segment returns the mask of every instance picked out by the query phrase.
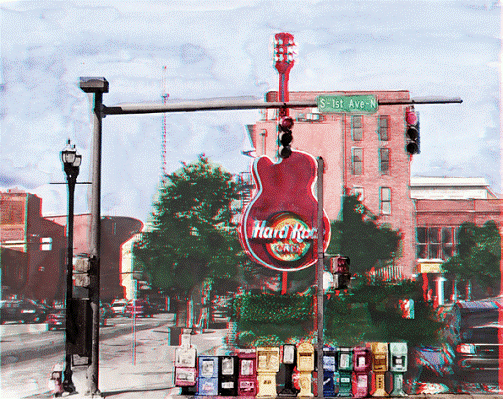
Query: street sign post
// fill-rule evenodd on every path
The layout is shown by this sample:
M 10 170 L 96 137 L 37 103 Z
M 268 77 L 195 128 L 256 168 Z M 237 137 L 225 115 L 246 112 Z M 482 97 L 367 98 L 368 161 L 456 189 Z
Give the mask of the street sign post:
M 372 95 L 352 95 L 348 96 L 334 95 L 324 95 L 316 97 L 316 101 L 319 112 L 324 113 L 376 113 L 378 108 L 378 102 L 376 96 Z

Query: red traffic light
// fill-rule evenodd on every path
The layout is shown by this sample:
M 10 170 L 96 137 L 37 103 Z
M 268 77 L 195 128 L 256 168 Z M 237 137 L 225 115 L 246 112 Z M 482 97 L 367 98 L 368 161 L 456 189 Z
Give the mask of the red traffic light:
M 293 139 L 292 128 L 294 124 L 293 119 L 289 116 L 282 116 L 278 122 L 278 131 L 279 135 L 278 138 L 278 142 L 279 146 L 278 153 L 281 158 L 288 158 L 292 153 L 290 145 Z
M 408 125 L 416 125 L 418 120 L 417 114 L 413 111 L 412 110 L 408 110 L 407 109 L 405 118 Z
M 406 127 L 406 151 L 410 154 L 417 154 L 420 152 L 419 147 L 420 142 L 419 133 L 419 116 L 412 107 L 406 109 L 405 115 Z
M 279 122 L 279 125 L 282 130 L 291 130 L 294 124 L 293 118 L 292 118 L 289 116 L 285 116 L 281 118 Z

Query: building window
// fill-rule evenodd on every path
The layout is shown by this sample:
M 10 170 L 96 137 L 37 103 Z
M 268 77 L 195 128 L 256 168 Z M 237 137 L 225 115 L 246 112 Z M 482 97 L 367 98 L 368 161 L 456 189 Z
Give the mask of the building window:
M 386 215 L 392 214 L 391 213 L 391 189 L 387 187 L 381 187 L 380 192 L 380 210 L 381 214 Z
M 416 250 L 417 258 L 424 259 L 438 259 L 447 260 L 455 254 L 456 240 L 456 227 L 418 227 L 416 230 Z
M 423 227 L 418 227 L 416 230 L 416 258 L 421 259 L 427 259 L 428 247 L 427 232 L 427 228 Z
M 389 116 L 385 115 L 382 115 L 378 117 L 378 131 L 379 139 L 382 141 L 388 141 L 389 139 L 388 130 L 389 132 Z
M 351 169 L 351 173 L 354 175 L 362 175 L 363 173 L 363 149 L 361 148 L 352 148 L 352 154 L 351 161 L 352 159 Z
M 380 148 L 379 151 L 379 157 L 380 173 L 383 174 L 387 175 L 389 174 L 390 160 L 389 153 L 389 149 L 387 148 Z
M 359 141 L 363 140 L 363 119 L 362 115 L 355 115 L 351 117 L 351 129 L 352 139 L 355 141 Z
M 457 228 L 453 227 L 443 227 L 441 233 L 442 255 L 442 259 L 446 260 L 453 256 L 456 252 L 455 247 L 456 249 L 457 237 Z
M 353 187 L 353 194 L 361 203 L 364 199 L 363 192 L 363 187 Z
M 428 258 L 433 259 L 439 259 L 440 257 L 440 244 L 439 235 L 440 229 L 436 227 L 432 227 L 428 229 L 428 239 L 429 245 Z
M 52 237 L 42 237 L 40 240 L 40 250 L 43 251 L 51 251 L 52 249 L 52 244 L 53 240 Z

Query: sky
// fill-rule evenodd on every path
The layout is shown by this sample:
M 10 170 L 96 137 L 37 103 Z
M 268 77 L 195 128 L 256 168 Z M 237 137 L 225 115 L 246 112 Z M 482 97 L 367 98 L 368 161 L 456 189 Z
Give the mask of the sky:
M 169 93 L 168 102 L 225 97 L 263 98 L 268 91 L 278 89 L 278 75 L 272 64 L 271 40 L 275 33 L 288 32 L 294 35 L 297 55 L 289 80 L 289 91 L 346 90 L 409 90 L 412 98 L 430 96 L 461 97 L 463 104 L 415 105 L 420 115 L 421 151 L 412 161 L 412 176 L 485 177 L 495 193 L 501 193 L 500 152 L 501 5 L 499 1 L 470 0 L 406 1 L 367 0 L 355 1 L 324 0 L 280 1 L 239 0 L 231 1 L 113 1 L 0 1 L 1 30 L 0 99 L 1 136 L 0 157 L 0 190 L 19 188 L 42 197 L 44 215 L 67 214 L 67 193 L 65 183 L 60 154 L 69 138 L 83 157 L 78 182 L 90 182 L 92 124 L 90 114 L 91 98 L 78 87 L 79 78 L 87 76 L 106 77 L 110 87 L 102 102 L 108 106 L 124 103 L 162 103 L 162 94 Z M 101 215 L 128 216 L 147 221 L 161 176 L 162 160 L 163 113 L 143 115 L 108 115 L 103 122 Z M 251 149 L 245 126 L 260 119 L 259 110 L 166 113 L 166 172 L 171 173 L 203 153 L 232 173 L 248 171 L 251 160 L 241 152 Z M 82 184 L 76 187 L 75 213 L 89 212 L 90 186 Z

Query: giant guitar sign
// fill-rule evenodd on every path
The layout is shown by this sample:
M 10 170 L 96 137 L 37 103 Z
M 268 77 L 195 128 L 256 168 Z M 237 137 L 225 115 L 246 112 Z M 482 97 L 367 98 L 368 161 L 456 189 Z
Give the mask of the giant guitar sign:
M 317 168 L 315 157 L 296 150 L 288 157 L 275 164 L 268 156 L 262 156 L 254 160 L 252 171 L 256 189 L 253 197 L 249 204 L 244 208 L 239 225 L 239 238 L 244 249 L 252 260 L 266 267 L 280 271 L 293 271 L 303 269 L 315 263 L 317 259 L 317 246 L 318 238 L 317 219 L 318 203 L 313 193 Z M 323 245 L 324 251 L 328 247 L 330 236 L 330 222 L 324 211 L 323 216 Z

